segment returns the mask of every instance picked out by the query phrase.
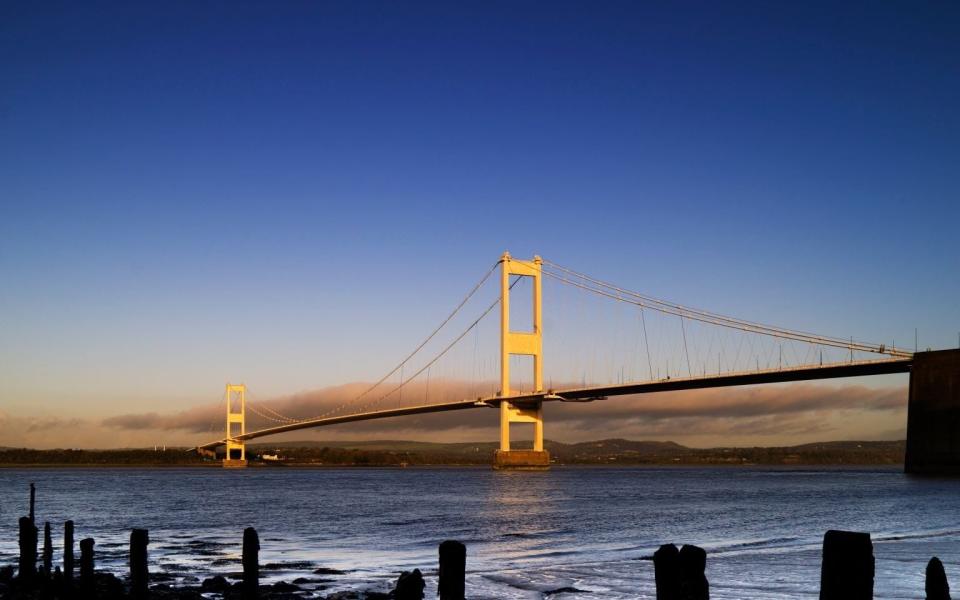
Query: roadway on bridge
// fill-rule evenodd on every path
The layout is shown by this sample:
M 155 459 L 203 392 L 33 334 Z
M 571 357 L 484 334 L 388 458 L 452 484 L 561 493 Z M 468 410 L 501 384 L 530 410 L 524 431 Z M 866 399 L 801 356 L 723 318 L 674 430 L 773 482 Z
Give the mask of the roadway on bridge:
M 652 381 L 545 391 L 541 393 L 517 395 L 506 398 L 498 396 L 390 409 L 304 420 L 246 433 L 232 438 L 238 441 L 246 441 L 291 431 L 369 420 L 449 411 L 498 406 L 504 400 L 520 405 L 554 401 L 583 402 L 615 396 L 719 387 L 761 384 L 901 373 L 909 373 L 913 358 L 896 358 L 788 368 L 782 368 L 679 378 L 670 378 Z M 202 445 L 197 449 L 212 450 L 224 444 L 226 440 L 222 439 Z

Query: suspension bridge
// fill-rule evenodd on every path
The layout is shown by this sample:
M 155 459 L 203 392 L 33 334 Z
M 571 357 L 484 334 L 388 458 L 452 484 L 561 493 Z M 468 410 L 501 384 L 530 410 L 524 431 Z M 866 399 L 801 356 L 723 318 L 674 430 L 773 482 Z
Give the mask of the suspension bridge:
M 196 447 L 196 451 L 213 457 L 222 446 L 224 466 L 246 466 L 246 444 L 252 440 L 291 431 L 364 421 L 452 411 L 495 409 L 499 411 L 500 446 L 492 460 L 496 468 L 540 469 L 549 467 L 550 457 L 544 449 L 544 405 L 553 402 L 590 402 L 620 396 L 657 392 L 899 373 L 911 373 L 907 468 L 918 472 L 955 464 L 960 468 L 960 442 L 954 441 L 960 425 L 960 351 L 912 352 L 898 346 L 816 334 L 749 321 L 675 303 L 629 289 L 543 259 L 519 260 L 505 252 L 436 328 L 392 369 L 366 388 L 317 415 L 292 415 L 248 399 L 245 384 L 226 384 L 226 427 L 224 437 Z M 568 349 L 557 348 L 553 354 L 567 371 L 545 381 L 544 281 L 581 295 L 580 315 L 567 315 L 578 332 L 567 337 Z M 615 323 L 599 336 L 602 348 L 617 347 L 629 358 L 607 361 L 615 368 L 603 375 L 581 368 L 586 363 L 596 366 L 596 357 L 578 356 L 584 345 L 584 330 L 594 330 L 594 324 L 585 323 L 582 296 L 617 305 L 632 325 Z M 497 352 L 486 359 L 478 355 L 481 325 L 499 308 L 500 320 L 490 339 L 499 342 Z M 459 350 L 469 368 L 453 369 L 438 394 L 436 377 L 431 401 L 430 377 L 434 369 Z M 533 425 L 532 448 L 519 449 L 511 447 L 512 424 Z M 499 271 L 499 291 L 493 299 L 482 303 L 481 294 Z M 248 411 L 265 426 L 247 430 Z M 529 305 L 522 304 L 521 284 L 529 289 Z M 512 307 L 523 314 L 512 324 Z M 475 319 L 466 309 L 479 303 Z M 458 330 L 452 329 L 460 320 L 464 325 Z

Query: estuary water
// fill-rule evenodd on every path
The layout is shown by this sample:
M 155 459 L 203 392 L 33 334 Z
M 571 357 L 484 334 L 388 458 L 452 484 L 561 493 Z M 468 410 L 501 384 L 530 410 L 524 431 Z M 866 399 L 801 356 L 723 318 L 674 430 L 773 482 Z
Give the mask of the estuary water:
M 817 598 L 821 539 L 827 528 L 871 531 L 874 541 L 877 598 L 923 598 L 923 571 L 930 556 L 939 556 L 955 586 L 960 582 L 960 480 L 911 478 L 894 469 L 650 468 L 561 468 L 545 472 L 497 472 L 484 468 L 332 469 L 258 468 L 227 470 L 216 468 L 168 469 L 0 469 L 0 564 L 15 564 L 17 553 L 17 518 L 28 513 L 28 483 L 37 483 L 37 522 L 51 521 L 54 533 L 55 560 L 59 560 L 63 520 L 74 519 L 77 539 L 95 537 L 98 567 L 124 574 L 129 531 L 133 527 L 149 528 L 151 572 L 169 583 L 238 572 L 243 527 L 256 526 L 261 538 L 261 561 L 265 581 L 307 579 L 303 586 L 319 597 L 341 589 L 387 590 L 399 571 L 419 567 L 427 577 L 426 598 L 436 598 L 436 545 L 447 538 L 467 544 L 468 598 L 655 598 L 651 555 L 661 543 L 694 543 L 708 550 L 707 574 L 713 599 Z M 314 574 L 317 568 L 343 572 Z

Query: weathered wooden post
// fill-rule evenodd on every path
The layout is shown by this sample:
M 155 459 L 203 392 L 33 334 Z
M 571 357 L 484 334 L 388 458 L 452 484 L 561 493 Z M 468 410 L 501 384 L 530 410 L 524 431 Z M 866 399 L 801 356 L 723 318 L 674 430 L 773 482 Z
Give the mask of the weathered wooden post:
M 680 600 L 680 558 L 678 548 L 673 544 L 664 544 L 656 551 L 653 558 L 655 571 L 656 600 Z
M 20 553 L 19 562 L 19 570 L 18 577 L 24 581 L 31 581 L 34 577 L 36 573 L 37 549 L 37 530 L 33 522 L 30 517 L 21 517 L 19 520 L 19 549 Z
M 439 545 L 439 572 L 438 593 L 440 600 L 465 600 L 465 580 L 466 548 L 464 544 L 453 540 L 446 540 Z
M 870 534 L 866 533 L 830 530 L 824 535 L 822 558 L 820 600 L 869 600 L 873 598 L 873 588 L 875 563 L 872 551 L 872 543 Z
M 52 570 L 52 558 L 53 552 L 51 536 L 51 530 L 49 522 L 45 522 L 44 529 L 44 541 L 42 558 L 43 564 L 43 573 L 44 577 L 50 577 Z
M 679 552 L 679 565 L 681 597 L 685 600 L 709 600 L 709 585 L 705 575 L 706 559 L 706 553 L 702 548 L 692 545 L 684 545 Z
M 35 484 L 30 482 L 30 495 L 29 514 L 29 518 L 32 524 L 35 522 Z
M 148 530 L 136 528 L 132 530 L 130 538 L 130 553 L 129 557 L 131 592 L 131 597 L 141 599 L 146 598 L 148 593 L 148 578 L 149 580 L 147 546 L 149 542 Z
M 243 575 L 243 596 L 244 600 L 254 600 L 258 598 L 259 590 L 259 576 L 258 553 L 260 549 L 258 535 L 254 527 L 249 527 L 244 530 L 242 555 Z
M 92 538 L 86 538 L 80 541 L 80 584 L 81 594 L 83 598 L 94 598 L 96 594 L 94 555 L 94 550 L 95 540 Z
M 74 555 L 73 551 L 74 541 L 74 524 L 72 520 L 68 520 L 64 524 L 63 563 L 63 574 L 65 583 L 67 586 L 71 585 L 74 572 Z
M 936 557 L 932 557 L 928 563 L 925 575 L 925 586 L 926 600 L 951 600 L 948 583 L 942 562 Z

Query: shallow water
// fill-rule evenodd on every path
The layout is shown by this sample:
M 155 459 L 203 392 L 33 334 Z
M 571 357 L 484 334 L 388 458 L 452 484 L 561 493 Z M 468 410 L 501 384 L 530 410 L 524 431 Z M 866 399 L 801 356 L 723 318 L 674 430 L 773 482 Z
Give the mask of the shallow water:
M 50 521 L 54 528 L 55 560 L 59 560 L 63 520 L 74 519 L 77 539 L 95 537 L 98 567 L 124 573 L 130 528 L 149 528 L 151 572 L 172 579 L 238 572 L 243 527 L 255 526 L 260 534 L 265 581 L 311 578 L 318 594 L 360 587 L 386 591 L 399 571 L 418 567 L 426 572 L 428 597 L 436 597 L 436 547 L 443 539 L 457 539 L 468 545 L 468 596 L 472 598 L 544 598 L 551 591 L 571 586 L 582 592 L 550 594 L 550 598 L 654 598 L 653 564 L 645 559 L 663 542 L 694 543 L 706 548 L 712 599 L 817 597 L 822 534 L 830 528 L 872 532 L 877 573 L 876 598 L 922 598 L 925 561 L 939 555 L 953 581 L 960 581 L 960 480 L 910 478 L 895 469 L 645 468 L 564 468 L 538 473 L 496 472 L 486 468 L 338 469 L 251 468 L 246 470 L 200 469 L 0 469 L 0 564 L 16 563 L 17 518 L 28 512 L 28 484 L 38 484 L 37 521 Z M 319 567 L 341 570 L 344 574 L 312 574 Z

